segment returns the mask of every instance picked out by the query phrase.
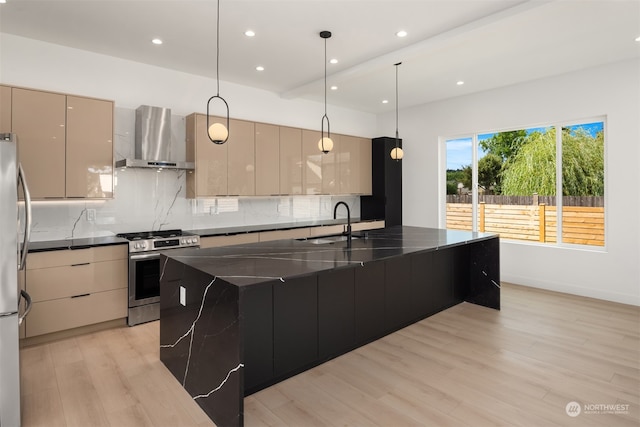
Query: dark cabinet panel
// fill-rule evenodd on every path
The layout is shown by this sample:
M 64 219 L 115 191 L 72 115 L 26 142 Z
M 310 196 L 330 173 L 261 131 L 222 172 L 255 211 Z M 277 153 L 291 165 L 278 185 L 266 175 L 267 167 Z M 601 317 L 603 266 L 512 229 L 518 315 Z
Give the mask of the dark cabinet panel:
M 402 224 L 402 161 L 393 160 L 390 156 L 390 152 L 395 146 L 396 142 L 395 138 L 385 137 L 381 137 L 372 139 L 372 196 L 361 196 L 361 219 L 384 219 L 387 227 Z M 402 140 L 399 138 L 399 146 L 402 147 Z
M 243 288 L 240 295 L 242 312 L 244 347 L 244 376 L 245 390 L 250 391 L 255 387 L 270 380 L 273 376 L 273 304 L 272 284 Z
M 384 335 L 385 331 L 385 267 L 384 262 L 374 262 L 365 264 L 360 268 L 355 268 L 355 330 L 356 340 L 358 344 L 365 343 Z
M 453 267 L 452 279 L 453 283 L 452 287 L 454 295 L 452 304 L 456 304 L 465 301 L 468 291 L 470 279 L 470 266 L 469 247 L 466 245 L 449 249 L 453 252 L 453 258 L 452 263 Z
M 388 331 L 394 330 L 409 323 L 413 318 L 413 312 L 408 308 L 412 306 L 411 277 L 411 257 L 399 257 L 390 259 L 385 262 L 385 326 Z
M 335 356 L 353 348 L 355 341 L 354 296 L 354 269 L 350 268 L 318 274 L 318 323 L 319 355 L 321 360 Z
M 436 312 L 441 303 L 441 297 L 442 290 L 438 288 L 442 286 L 442 282 L 434 279 L 433 264 L 433 256 L 432 252 L 423 253 L 411 256 L 412 304 L 410 308 L 413 312 L 413 318 L 422 318 L 427 316 Z
M 434 299 L 437 303 L 433 312 L 439 311 L 453 305 L 454 295 L 453 287 L 454 285 L 454 270 L 457 268 L 466 270 L 467 266 L 455 266 L 456 254 L 454 247 L 433 252 L 433 269 L 434 273 L 433 292 Z
M 317 298 L 317 275 L 305 277 L 289 279 L 282 283 L 278 283 L 273 286 L 274 329 L 274 372 L 276 376 L 283 375 L 298 370 L 318 359 L 318 321 Z
M 497 238 L 473 243 L 470 247 L 469 266 L 469 282 L 466 300 L 473 303 L 496 309 L 500 309 L 500 274 L 499 251 L 499 241 Z

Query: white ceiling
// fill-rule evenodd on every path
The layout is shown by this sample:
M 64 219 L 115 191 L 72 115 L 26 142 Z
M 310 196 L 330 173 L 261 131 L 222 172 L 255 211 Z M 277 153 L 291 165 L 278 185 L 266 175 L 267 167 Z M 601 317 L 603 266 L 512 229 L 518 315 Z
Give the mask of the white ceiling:
M 338 91 L 328 91 L 328 103 L 367 112 L 379 113 L 395 109 L 395 63 L 402 61 L 399 71 L 399 99 L 401 108 L 632 58 L 640 58 L 640 42 L 634 41 L 640 34 L 640 0 L 370 0 L 220 0 L 220 76 L 222 97 L 226 81 L 275 92 L 284 97 L 323 101 L 324 41 L 319 36 L 319 31 L 328 30 L 334 34 L 327 42 L 327 56 L 340 60 L 336 65 L 328 64 L 328 85 L 338 85 Z M 0 32 L 8 33 L 199 75 L 215 78 L 216 4 L 215 0 L 43 0 L 8 0 L 0 6 Z M 164 44 L 158 47 L 149 41 L 155 37 L 163 38 Z M 399 38 L 394 35 L 400 28 L 409 32 L 407 37 Z M 243 33 L 247 29 L 255 30 L 256 36 L 248 39 Z M 266 67 L 264 72 L 254 71 L 257 64 Z M 458 80 L 466 82 L 461 86 L 455 85 Z

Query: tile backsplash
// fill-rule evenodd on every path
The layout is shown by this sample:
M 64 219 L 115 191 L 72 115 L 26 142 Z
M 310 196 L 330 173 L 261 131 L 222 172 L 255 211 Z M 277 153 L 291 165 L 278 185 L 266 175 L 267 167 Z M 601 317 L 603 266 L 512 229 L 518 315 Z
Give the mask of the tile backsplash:
M 114 176 L 114 198 L 106 201 L 88 201 L 34 202 L 33 207 L 33 221 L 31 241 L 39 241 L 106 236 L 124 232 L 176 229 L 192 230 L 234 226 L 255 225 L 329 219 L 333 218 L 333 207 L 337 201 L 342 200 L 348 203 L 353 217 L 360 217 L 360 198 L 356 196 L 301 196 L 186 199 L 186 171 L 142 169 L 116 169 Z M 135 109 L 115 108 L 115 160 L 134 157 L 134 141 Z M 185 160 L 185 118 L 180 116 L 172 116 L 172 154 L 170 160 L 178 161 Z M 345 216 L 345 211 L 339 211 L 340 218 Z

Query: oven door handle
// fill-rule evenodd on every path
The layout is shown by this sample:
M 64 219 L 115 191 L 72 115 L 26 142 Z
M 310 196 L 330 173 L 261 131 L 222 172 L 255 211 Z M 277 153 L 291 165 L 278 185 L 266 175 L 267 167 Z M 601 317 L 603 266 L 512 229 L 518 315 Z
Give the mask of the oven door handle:
M 132 260 L 147 259 L 156 258 L 160 258 L 160 254 L 159 252 L 155 252 L 153 253 L 137 254 L 133 254 L 128 257 Z

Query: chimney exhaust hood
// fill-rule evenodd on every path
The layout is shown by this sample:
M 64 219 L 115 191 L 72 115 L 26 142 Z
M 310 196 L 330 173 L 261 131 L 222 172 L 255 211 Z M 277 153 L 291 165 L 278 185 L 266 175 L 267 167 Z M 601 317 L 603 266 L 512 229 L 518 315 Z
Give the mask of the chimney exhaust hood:
M 124 159 L 116 161 L 116 167 L 121 168 L 130 167 L 137 168 L 193 170 L 195 166 L 193 162 L 177 161 L 170 161 L 171 155 L 171 109 L 165 108 L 142 105 L 136 109 L 135 130 L 135 159 Z

